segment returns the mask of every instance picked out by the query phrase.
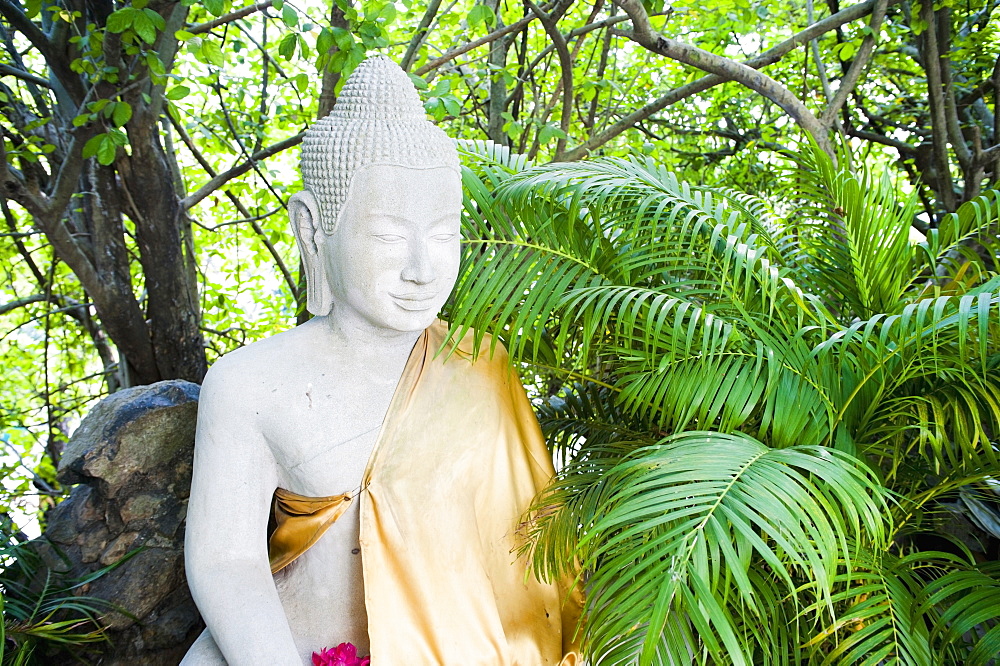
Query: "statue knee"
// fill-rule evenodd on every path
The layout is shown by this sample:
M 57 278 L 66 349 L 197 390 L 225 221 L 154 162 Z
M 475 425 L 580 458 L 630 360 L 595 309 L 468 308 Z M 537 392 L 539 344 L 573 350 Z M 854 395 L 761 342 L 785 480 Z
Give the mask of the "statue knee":
M 180 663 L 180 666 L 226 666 L 227 663 L 207 628 L 202 633 L 191 646 Z

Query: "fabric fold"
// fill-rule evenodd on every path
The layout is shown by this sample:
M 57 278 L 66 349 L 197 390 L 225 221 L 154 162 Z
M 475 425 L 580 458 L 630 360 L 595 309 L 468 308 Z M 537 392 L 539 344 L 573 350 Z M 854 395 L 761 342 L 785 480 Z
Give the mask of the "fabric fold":
M 274 492 L 273 505 L 273 513 L 276 526 L 269 539 L 269 558 L 271 573 L 276 573 L 288 565 L 316 543 L 329 527 L 337 521 L 349 508 L 352 498 L 350 494 L 344 494 L 318 498 L 302 496 L 283 489 L 279 488 Z

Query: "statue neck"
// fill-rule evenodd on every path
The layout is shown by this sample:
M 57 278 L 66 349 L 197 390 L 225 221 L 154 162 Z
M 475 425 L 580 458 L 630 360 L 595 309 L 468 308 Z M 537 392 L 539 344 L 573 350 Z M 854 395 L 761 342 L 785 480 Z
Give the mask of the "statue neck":
M 357 354 L 379 358 L 383 355 L 405 354 L 406 357 L 424 331 L 399 331 L 375 325 L 343 308 L 334 307 L 329 315 L 315 318 L 316 325 L 321 326 L 329 337 L 331 344 L 344 349 L 350 349 Z

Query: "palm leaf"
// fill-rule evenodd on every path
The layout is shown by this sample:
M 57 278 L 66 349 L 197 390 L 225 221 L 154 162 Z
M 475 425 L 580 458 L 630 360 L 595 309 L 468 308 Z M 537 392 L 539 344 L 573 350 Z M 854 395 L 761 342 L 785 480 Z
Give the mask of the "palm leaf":
M 561 506 L 538 523 L 537 557 L 542 575 L 561 572 L 568 564 L 550 559 L 566 551 L 563 544 L 549 548 L 552 535 L 573 530 L 565 525 L 582 526 L 575 554 L 590 573 L 588 601 L 588 644 L 594 653 L 620 657 L 637 645 L 636 635 L 642 635 L 639 663 L 652 663 L 659 650 L 679 660 L 678 646 L 690 646 L 686 639 L 671 635 L 667 618 L 678 615 L 689 619 L 705 651 L 727 663 L 749 663 L 750 655 L 743 650 L 747 614 L 752 614 L 758 624 L 774 624 L 774 607 L 762 603 L 750 574 L 751 566 L 766 567 L 784 594 L 797 596 L 799 575 L 818 582 L 811 601 L 822 599 L 832 585 L 843 562 L 852 556 L 849 544 L 862 537 L 880 542 L 886 535 L 880 487 L 856 460 L 833 450 L 807 446 L 773 450 L 745 435 L 690 431 L 669 437 L 656 446 L 639 449 L 611 468 L 583 475 L 571 464 L 551 491 L 539 500 L 539 507 Z M 764 652 L 784 651 L 782 646 L 762 645 Z M 577 487 L 583 479 L 592 485 L 585 493 Z M 754 640 L 764 640 L 767 634 L 759 632 Z

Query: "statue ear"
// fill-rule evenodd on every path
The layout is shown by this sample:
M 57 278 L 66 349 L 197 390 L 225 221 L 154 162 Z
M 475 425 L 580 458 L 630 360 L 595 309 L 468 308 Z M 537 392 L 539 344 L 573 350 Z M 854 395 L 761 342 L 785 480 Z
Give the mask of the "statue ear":
M 326 239 L 322 229 L 319 204 L 312 192 L 304 190 L 292 195 L 288 203 L 288 208 L 292 229 L 295 236 L 306 275 L 307 291 L 307 308 L 313 315 L 322 316 L 329 314 L 332 306 L 332 293 L 320 253 L 322 245 Z

